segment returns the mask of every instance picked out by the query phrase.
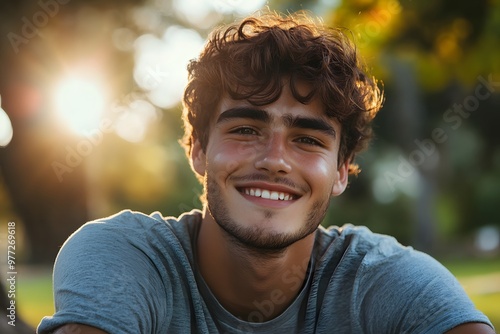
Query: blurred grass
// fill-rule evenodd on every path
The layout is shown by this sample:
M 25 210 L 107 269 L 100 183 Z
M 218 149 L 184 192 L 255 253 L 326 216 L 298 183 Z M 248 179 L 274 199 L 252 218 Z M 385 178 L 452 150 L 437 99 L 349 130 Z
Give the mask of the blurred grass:
M 500 258 L 495 259 L 442 261 L 442 263 L 457 277 L 462 284 L 477 308 L 487 315 L 497 330 L 500 328 Z M 29 323 L 33 326 L 37 326 L 42 317 L 48 315 L 52 315 L 54 311 L 52 297 L 52 289 L 51 274 L 49 270 L 44 270 L 30 275 L 24 274 L 19 275 L 18 280 L 18 294 L 19 314 Z M 484 293 L 485 289 L 491 288 L 495 292 Z
M 500 258 L 491 258 L 468 260 L 459 260 L 441 261 L 458 279 L 473 302 L 477 309 L 481 310 L 490 320 L 497 331 L 500 329 Z
M 470 295 L 472 300 L 478 309 L 482 311 L 490 320 L 494 326 L 496 330 L 500 329 L 500 292 L 496 293 L 484 295 Z
M 51 269 L 47 268 L 31 270 L 28 268 L 24 268 L 19 271 L 17 283 L 17 298 L 19 314 L 25 321 L 34 327 L 36 327 L 43 316 L 50 315 L 54 313 L 52 290 L 52 282 Z

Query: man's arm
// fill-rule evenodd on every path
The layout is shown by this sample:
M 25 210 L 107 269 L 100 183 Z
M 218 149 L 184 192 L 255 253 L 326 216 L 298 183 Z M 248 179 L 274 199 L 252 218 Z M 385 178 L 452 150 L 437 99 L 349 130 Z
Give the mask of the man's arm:
M 467 323 L 458 326 L 454 328 L 447 332 L 445 333 L 450 334 L 495 334 L 495 332 L 491 327 L 486 324 L 482 323 Z
M 108 334 L 108 333 L 94 327 L 80 324 L 67 324 L 61 327 L 60 327 L 53 332 L 53 334 Z

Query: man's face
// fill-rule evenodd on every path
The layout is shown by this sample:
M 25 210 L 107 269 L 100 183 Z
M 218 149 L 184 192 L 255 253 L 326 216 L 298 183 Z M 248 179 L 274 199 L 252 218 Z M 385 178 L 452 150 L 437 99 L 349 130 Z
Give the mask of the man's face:
M 193 148 L 192 161 L 195 171 L 204 177 L 209 213 L 206 219 L 214 219 L 233 239 L 248 247 L 271 250 L 280 250 L 314 232 L 323 218 L 328 207 L 330 197 L 341 194 L 347 185 L 348 162 L 338 166 L 338 154 L 341 128 L 338 122 L 325 117 L 322 104 L 316 99 L 306 105 L 296 101 L 287 85 L 276 102 L 262 107 L 254 107 L 246 101 L 223 98 L 212 122 L 206 153 L 202 151 L 198 141 Z M 302 94 L 307 93 L 308 86 L 303 85 L 298 88 Z

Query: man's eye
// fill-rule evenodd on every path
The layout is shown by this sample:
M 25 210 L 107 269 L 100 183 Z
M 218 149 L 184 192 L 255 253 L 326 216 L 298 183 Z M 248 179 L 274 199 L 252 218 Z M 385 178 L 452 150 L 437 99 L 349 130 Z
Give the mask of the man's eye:
M 246 135 L 256 135 L 257 133 L 254 129 L 247 127 L 240 127 L 242 128 L 238 128 L 231 131 L 231 133 Z
M 297 142 L 309 145 L 318 146 L 322 146 L 320 142 L 310 137 L 301 137 L 296 140 Z

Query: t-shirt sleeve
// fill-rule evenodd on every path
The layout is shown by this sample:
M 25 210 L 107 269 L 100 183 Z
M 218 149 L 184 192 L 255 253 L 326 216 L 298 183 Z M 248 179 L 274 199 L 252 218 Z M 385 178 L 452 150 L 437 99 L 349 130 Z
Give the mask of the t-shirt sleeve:
M 138 245 L 131 242 L 130 234 L 137 236 L 140 232 L 127 228 L 116 228 L 115 224 L 101 223 L 88 223 L 70 237 L 59 252 L 54 269 L 54 295 L 56 312 L 53 316 L 43 318 L 38 328 L 40 334 L 49 333 L 63 324 L 78 323 L 96 327 L 109 333 L 154 333 L 162 330 L 162 319 L 168 322 L 167 315 L 162 314 L 168 300 L 165 286 L 151 259 Z
M 376 253 L 367 255 L 360 269 L 359 279 L 357 299 L 355 304 L 360 313 L 361 325 L 366 333 L 443 333 L 461 324 L 472 322 L 480 322 L 485 323 L 493 327 L 487 317 L 477 310 L 455 277 L 440 263 L 426 254 L 407 248 L 393 253 L 386 257 L 380 252 L 384 252 L 383 244 Z

